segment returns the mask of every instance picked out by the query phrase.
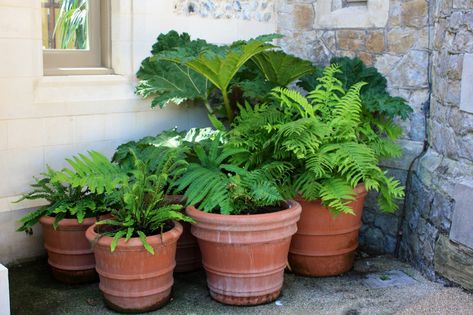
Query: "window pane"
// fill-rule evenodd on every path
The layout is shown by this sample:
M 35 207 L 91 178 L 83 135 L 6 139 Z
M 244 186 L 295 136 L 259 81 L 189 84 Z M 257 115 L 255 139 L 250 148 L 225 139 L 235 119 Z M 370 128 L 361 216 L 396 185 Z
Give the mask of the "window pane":
M 42 21 L 43 49 L 89 49 L 88 30 L 88 11 L 89 9 L 88 0 L 42 0 Z

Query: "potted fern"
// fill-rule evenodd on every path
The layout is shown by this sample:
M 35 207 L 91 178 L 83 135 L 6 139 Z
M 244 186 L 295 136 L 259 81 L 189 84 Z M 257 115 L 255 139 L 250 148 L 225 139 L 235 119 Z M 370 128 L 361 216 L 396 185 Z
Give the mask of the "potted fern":
M 107 196 L 104 203 L 111 209 L 112 217 L 98 222 L 86 230 L 86 237 L 91 242 L 95 255 L 97 272 L 100 278 L 100 288 L 109 307 L 118 311 L 133 312 L 142 312 L 156 309 L 169 302 L 173 281 L 173 271 L 175 264 L 176 243 L 182 232 L 182 225 L 176 221 L 192 221 L 179 211 L 182 206 L 178 204 L 171 204 L 165 200 L 167 183 L 172 172 L 176 171 L 182 164 L 176 157 L 175 152 L 170 152 L 160 160 L 151 174 L 148 170 L 148 166 L 133 153 L 133 168 L 123 168 L 109 160 L 98 152 L 90 151 L 89 156 L 79 155 L 68 161 L 72 169 L 66 169 L 55 177 L 70 182 L 72 186 L 86 186 L 93 192 L 104 192 Z
M 102 206 L 101 197 L 80 186 L 73 187 L 66 182 L 62 183 L 53 180 L 58 172 L 48 166 L 46 172 L 42 174 L 42 178 L 35 178 L 35 183 L 31 185 L 32 191 L 23 195 L 17 202 L 25 200 L 46 200 L 47 204 L 24 216 L 20 221 L 21 225 L 17 230 L 32 233 L 32 227 L 39 222 L 43 230 L 44 245 L 48 254 L 48 262 L 53 276 L 59 281 L 69 283 L 82 283 L 97 280 L 97 275 L 95 271 L 95 259 L 85 235 L 85 230 L 96 222 L 96 217 L 105 210 Z
M 276 183 L 277 179 L 285 175 L 286 167 L 281 163 L 266 164 L 260 167 L 249 170 L 238 164 L 230 162 L 231 156 L 241 153 L 242 149 L 230 148 L 226 146 L 225 134 L 219 133 L 212 138 L 195 145 L 193 149 L 196 158 L 190 161 L 185 172 L 175 183 L 178 191 L 183 191 L 188 206 L 185 213 L 196 221 L 192 226 L 192 234 L 197 238 L 202 255 L 203 265 L 207 274 L 207 282 L 211 297 L 222 303 L 236 305 L 255 305 L 269 302 L 277 298 L 281 291 L 291 236 L 296 232 L 296 224 L 299 219 L 301 208 L 296 201 L 286 201 L 280 193 Z
M 121 145 L 117 149 L 111 160 L 117 163 L 123 168 L 132 168 L 135 153 L 142 160 L 148 165 L 148 172 L 154 173 L 159 162 L 171 151 L 174 151 L 177 156 L 182 159 L 186 158 L 193 144 L 199 142 L 212 136 L 215 132 L 209 128 L 193 128 L 186 132 L 180 132 L 174 129 L 166 130 L 155 136 L 148 136 L 136 141 L 131 141 Z M 175 272 L 190 272 L 201 268 L 201 254 L 196 239 L 191 233 L 191 226 L 190 222 L 182 222 L 183 232 L 177 243 Z M 172 204 L 180 204 L 184 205 L 183 196 L 178 194 L 172 185 L 167 185 L 166 190 L 168 194 L 165 196 L 165 200 Z M 182 213 L 185 207 L 183 205 Z
M 378 129 L 373 128 L 373 121 L 364 116 L 360 92 L 365 82 L 356 83 L 347 90 L 336 76 L 340 70 L 338 66 L 334 65 L 326 68 L 318 79 L 317 87 L 304 96 L 297 91 L 278 87 L 272 91 L 273 104 L 262 104 L 258 106 L 242 108 L 241 114 L 231 132 L 233 147 L 253 145 L 252 149 L 246 155 L 233 157 L 250 165 L 258 165 L 262 159 L 270 158 L 289 163 L 294 167 L 290 187 L 284 191 L 297 198 L 303 208 L 297 232 L 293 237 L 289 254 L 289 262 L 293 271 L 299 274 L 314 276 L 326 276 L 339 274 L 351 269 L 358 242 L 358 232 L 361 225 L 361 214 L 367 189 L 379 191 L 378 201 L 382 210 L 391 212 L 396 209 L 395 200 L 404 197 L 403 189 L 398 181 L 386 175 L 378 166 L 381 156 L 397 156 L 401 151 L 393 142 L 399 135 L 397 126 L 391 121 L 384 124 L 376 124 Z

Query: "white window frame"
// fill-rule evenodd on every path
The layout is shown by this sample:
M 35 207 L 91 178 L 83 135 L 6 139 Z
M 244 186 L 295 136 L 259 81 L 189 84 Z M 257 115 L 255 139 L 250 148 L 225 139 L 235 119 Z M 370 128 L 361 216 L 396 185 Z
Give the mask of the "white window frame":
M 389 0 L 368 0 L 366 6 L 350 6 L 333 10 L 333 6 L 334 0 L 318 0 L 316 6 L 315 13 L 314 28 L 318 29 L 323 28 L 353 28 L 386 27 L 389 15 Z
M 89 0 L 88 36 L 89 44 L 89 48 L 84 50 L 64 49 L 43 49 L 43 74 L 47 76 L 50 75 L 71 75 L 112 74 L 111 66 L 110 40 L 110 1 L 106 0 Z

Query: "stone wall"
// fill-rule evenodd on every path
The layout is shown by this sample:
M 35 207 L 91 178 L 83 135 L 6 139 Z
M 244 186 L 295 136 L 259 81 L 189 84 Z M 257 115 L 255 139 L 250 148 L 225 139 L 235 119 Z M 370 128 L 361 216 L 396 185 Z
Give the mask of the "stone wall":
M 422 150 L 425 133 L 425 111 L 429 102 L 429 42 L 430 34 L 428 1 L 424 0 L 393 0 L 389 1 L 369 0 L 364 12 L 362 8 L 339 8 L 339 1 L 333 0 L 332 5 L 333 13 L 342 12 L 329 18 L 338 19 L 341 26 L 336 25 L 329 28 L 321 28 L 317 20 L 324 19 L 317 14 L 331 14 L 318 10 L 330 0 L 280 0 L 276 7 L 278 15 L 278 29 L 285 37 L 280 43 L 285 50 L 303 58 L 309 59 L 318 64 L 326 65 L 333 56 L 357 56 L 367 64 L 374 66 L 387 77 L 389 88 L 392 94 L 406 98 L 414 110 L 408 120 L 400 122 L 404 130 L 401 143 L 405 150 L 405 157 L 401 160 L 384 162 L 391 173 L 404 183 L 407 176 L 407 171 L 412 161 Z M 364 225 L 361 231 L 360 243 L 365 250 L 375 253 L 394 253 L 401 211 L 395 214 L 381 214 L 375 204 L 375 195 L 371 193 L 363 216 Z M 382 25 L 371 21 L 358 21 L 359 25 L 348 25 L 339 17 L 345 14 L 351 19 L 357 14 L 362 15 L 375 5 L 380 10 L 386 10 L 387 18 Z M 375 12 L 371 15 L 383 15 L 383 12 Z M 343 10 L 362 10 L 343 13 Z M 368 13 L 364 19 L 369 19 Z
M 175 4 L 175 8 L 174 12 L 178 15 L 207 17 L 217 19 L 234 19 L 253 20 L 261 22 L 268 22 L 273 18 L 274 6 L 273 0 L 177 0 Z
M 462 79 L 468 73 L 472 73 L 473 69 L 464 67 L 463 61 L 468 53 L 473 53 L 473 1 L 469 0 L 438 1 L 433 5 L 434 35 L 431 69 L 432 73 L 432 91 L 430 113 L 428 128 L 430 149 L 422 159 L 417 163 L 410 188 L 406 212 L 406 219 L 403 227 L 404 235 L 401 250 L 402 257 L 417 266 L 432 279 L 444 277 L 469 289 L 473 288 L 472 266 L 473 262 L 473 207 L 473 125 L 473 115 L 472 111 L 473 99 L 461 99 L 462 89 L 473 90 L 473 81 Z

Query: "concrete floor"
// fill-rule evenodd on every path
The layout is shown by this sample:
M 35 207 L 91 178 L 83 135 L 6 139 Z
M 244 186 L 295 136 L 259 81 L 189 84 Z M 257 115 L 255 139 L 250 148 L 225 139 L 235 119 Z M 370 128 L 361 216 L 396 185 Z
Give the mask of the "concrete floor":
M 428 281 L 411 267 L 396 260 L 384 257 L 362 259 L 357 261 L 354 270 L 342 276 L 326 278 L 305 278 L 286 273 L 282 296 L 276 302 L 254 307 L 234 307 L 223 305 L 211 300 L 205 284 L 205 273 L 201 271 L 183 274 L 176 274 L 172 301 L 161 309 L 151 314 L 315 314 L 453 314 L 473 314 L 473 295 L 458 288 L 446 288 L 439 284 Z M 10 289 L 12 314 L 32 314 L 36 315 L 47 314 L 115 314 L 104 306 L 97 284 L 81 285 L 66 285 L 58 283 L 50 277 L 45 259 L 10 268 Z

